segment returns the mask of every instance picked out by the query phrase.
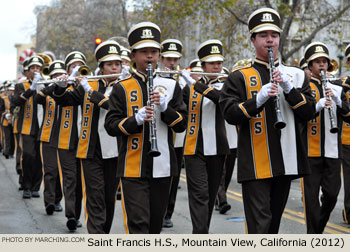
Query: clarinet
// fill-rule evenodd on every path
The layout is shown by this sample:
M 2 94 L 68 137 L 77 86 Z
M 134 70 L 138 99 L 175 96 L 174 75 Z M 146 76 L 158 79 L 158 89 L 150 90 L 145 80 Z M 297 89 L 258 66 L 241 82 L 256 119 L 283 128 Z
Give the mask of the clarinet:
M 330 107 L 332 106 L 327 106 L 328 111 L 329 115 L 331 129 L 330 130 L 331 133 L 336 133 L 338 132 L 338 128 L 336 123 L 335 120 L 332 108 Z M 322 86 L 325 94 L 325 90 L 327 87 L 327 79 L 325 78 L 325 74 L 323 70 L 320 71 Z M 327 95 L 327 100 L 329 100 L 332 98 L 328 96 Z
M 160 156 L 161 153 L 159 152 L 157 144 L 156 125 L 156 121 L 154 115 L 151 118 L 151 122 L 149 123 L 150 137 L 151 148 L 149 152 L 148 153 L 149 156 L 154 157 Z M 152 107 L 154 113 L 154 109 L 155 107 L 153 101 L 152 103 L 150 97 L 153 90 L 153 70 L 152 65 L 153 64 L 149 63 L 147 68 L 148 86 L 148 97 L 147 106 Z
M 276 121 L 274 124 L 274 128 L 277 129 L 283 129 L 286 125 L 286 123 L 284 122 L 280 107 L 280 102 L 279 95 L 278 93 L 274 100 L 275 109 L 276 115 Z M 270 82 L 273 83 L 277 84 L 273 79 L 273 73 L 275 69 L 274 61 L 274 57 L 272 47 L 268 47 L 268 53 L 270 69 Z

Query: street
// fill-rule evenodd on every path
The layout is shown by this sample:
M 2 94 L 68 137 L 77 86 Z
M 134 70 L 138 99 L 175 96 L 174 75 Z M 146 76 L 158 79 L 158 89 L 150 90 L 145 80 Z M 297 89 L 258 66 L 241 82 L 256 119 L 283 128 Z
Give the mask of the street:
M 41 198 L 22 199 L 22 191 L 18 191 L 18 176 L 15 170 L 15 159 L 6 159 L 1 155 L 0 160 L 0 233 L 5 234 L 66 234 L 70 233 L 66 227 L 66 220 L 64 212 L 55 212 L 52 216 L 48 216 L 45 211 L 44 207 L 42 189 L 40 193 Z M 218 211 L 214 211 L 211 223 L 210 234 L 245 234 L 243 206 L 241 194 L 241 187 L 236 180 L 236 169 L 228 191 L 228 200 L 231 205 L 231 209 L 224 215 L 219 214 Z M 292 181 L 292 185 L 288 202 L 285 210 L 280 228 L 280 234 L 302 234 L 306 233 L 306 227 L 304 223 L 303 210 L 301 195 L 300 180 Z M 174 228 L 164 228 L 161 233 L 170 234 L 190 234 L 192 231 L 187 199 L 186 178 L 184 171 L 182 171 L 180 185 L 181 187 L 178 192 L 175 209 L 172 220 L 174 224 Z M 341 214 L 343 199 L 343 189 L 341 189 L 336 207 L 332 214 L 326 229 L 325 233 L 335 234 L 344 233 L 350 233 L 350 226 L 344 223 Z M 124 234 L 123 216 L 120 201 L 116 201 L 115 215 L 111 233 L 114 234 Z M 86 234 L 87 230 L 84 222 L 83 227 L 74 232 L 80 234 Z M 64 208 L 64 202 L 62 199 L 62 205 Z M 82 213 L 82 218 L 84 217 L 84 213 Z

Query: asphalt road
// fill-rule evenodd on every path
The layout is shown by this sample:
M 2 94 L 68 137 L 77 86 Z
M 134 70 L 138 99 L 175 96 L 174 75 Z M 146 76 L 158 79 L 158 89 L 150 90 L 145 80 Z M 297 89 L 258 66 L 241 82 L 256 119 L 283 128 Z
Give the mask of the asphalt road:
M 5 234 L 66 234 L 70 233 L 66 227 L 66 219 L 63 212 L 56 212 L 51 216 L 46 215 L 41 191 L 41 198 L 22 199 L 22 191 L 18 191 L 18 176 L 15 170 L 15 163 L 14 159 L 5 159 L 1 154 L 0 162 L 0 233 Z M 235 171 L 228 192 L 228 200 L 232 207 L 224 216 L 215 211 L 213 215 L 210 229 L 210 233 L 215 234 L 244 234 L 245 232 L 243 207 L 241 193 L 241 187 L 236 180 Z M 280 234 L 306 234 L 306 229 L 303 214 L 303 207 L 301 199 L 301 194 L 300 181 L 297 180 L 292 183 L 289 199 L 285 210 L 280 228 Z M 180 190 L 179 188 L 175 209 L 172 220 L 174 224 L 174 228 L 164 228 L 161 233 L 176 234 L 189 234 L 192 230 L 187 198 L 186 178 L 183 170 L 181 175 Z M 343 189 L 341 189 L 336 207 L 332 214 L 326 229 L 325 233 L 339 234 L 340 233 L 350 233 L 350 226 L 344 223 L 341 215 L 341 211 L 343 203 Z M 123 217 L 120 201 L 116 201 L 115 216 L 111 232 L 115 234 L 124 234 Z M 83 234 L 88 233 L 84 222 L 83 227 L 74 232 L 78 234 Z

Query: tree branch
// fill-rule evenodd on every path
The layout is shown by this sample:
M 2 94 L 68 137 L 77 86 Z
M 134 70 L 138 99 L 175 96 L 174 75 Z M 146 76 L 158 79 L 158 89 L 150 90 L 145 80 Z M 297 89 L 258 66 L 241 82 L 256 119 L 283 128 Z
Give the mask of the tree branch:
M 350 8 L 350 4 L 349 4 L 346 6 L 341 10 L 333 16 L 333 17 L 321 24 L 317 27 L 315 29 L 308 37 L 301 41 L 299 45 L 298 45 L 292 49 L 284 56 L 284 60 L 288 59 L 290 57 L 302 47 L 310 43 L 317 33 L 318 32 L 338 19 L 344 14 L 344 12 Z
M 224 2 L 220 1 L 219 1 L 220 3 L 226 11 L 228 11 L 231 15 L 235 17 L 236 20 L 240 23 L 245 24 L 243 25 L 248 25 L 248 23 L 242 19 L 240 18 L 239 17 L 236 13 L 225 5 Z

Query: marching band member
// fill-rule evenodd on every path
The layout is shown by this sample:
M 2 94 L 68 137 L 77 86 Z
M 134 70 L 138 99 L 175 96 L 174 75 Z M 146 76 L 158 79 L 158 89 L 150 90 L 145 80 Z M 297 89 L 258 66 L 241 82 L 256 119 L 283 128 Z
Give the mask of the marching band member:
M 185 105 L 182 99 L 182 92 L 178 83 L 173 79 L 154 76 L 154 90 L 150 95 L 150 101 L 156 106 L 147 105 L 148 99 L 147 69 L 150 63 L 155 70 L 160 54 L 160 30 L 158 26 L 149 22 L 143 22 L 133 26 L 128 33 L 128 39 L 131 50 L 131 58 L 135 65 L 135 70 L 130 78 L 121 81 L 114 86 L 110 98 L 110 110 L 106 116 L 105 127 L 110 135 L 117 136 L 120 143 L 117 176 L 121 178 L 120 183 L 126 233 L 160 233 L 168 201 L 171 177 L 177 174 L 177 168 L 176 157 L 173 144 L 173 131 L 178 132 L 184 131 L 186 127 Z M 159 157 L 151 157 L 148 153 L 151 147 L 150 140 L 150 127 L 155 127 L 160 155 Z M 154 115 L 155 125 L 151 122 Z
M 309 81 L 311 78 L 311 73 L 310 69 L 309 69 L 307 64 L 303 56 L 299 61 L 299 68 L 301 68 L 306 74 Z
M 324 70 L 324 76 L 331 66 L 330 63 L 329 51 L 326 45 L 320 42 L 314 42 L 307 46 L 305 50 L 304 57 L 312 74 L 310 85 L 313 95 L 317 103 L 313 119 L 308 122 L 307 147 L 308 158 L 311 169 L 311 175 L 304 177 L 302 181 L 302 185 L 304 193 L 304 205 L 307 228 L 307 233 L 323 233 L 325 227 L 328 221 L 330 215 L 336 204 L 341 185 L 341 129 L 342 123 L 341 119 L 349 123 L 350 121 L 350 109 L 344 92 L 341 86 L 323 82 L 320 72 Z M 334 120 L 335 126 L 339 129 L 338 133 L 331 133 L 332 124 L 331 120 Z M 320 189 L 322 193 L 320 201 Z
M 20 108 L 18 115 L 17 129 L 20 135 L 21 157 L 22 162 L 23 178 L 22 188 L 24 189 L 23 194 L 23 198 L 27 199 L 33 197 L 40 197 L 39 191 L 42 178 L 42 174 L 39 150 L 39 142 L 37 141 L 37 137 L 39 129 L 37 114 L 37 104 L 32 97 L 36 94 L 36 85 L 38 81 L 42 79 L 42 77 L 39 72 L 44 63 L 43 59 L 39 56 L 33 56 L 28 60 L 29 78 L 25 81 L 21 83 L 16 83 L 15 88 L 13 102 L 15 106 L 19 106 Z
M 342 164 L 343 176 L 344 198 L 344 207 L 342 213 L 343 219 L 346 224 L 350 225 L 350 124 L 346 122 L 343 123 L 342 140 Z M 344 91 L 346 94 L 347 100 L 349 103 L 350 95 L 350 79 L 349 76 L 343 84 L 345 86 Z M 350 62 L 350 43 L 345 50 L 345 55 L 347 66 Z
M 3 155 L 4 155 L 6 159 L 8 159 L 13 156 L 14 152 L 14 139 L 12 123 L 12 118 L 13 116 L 11 110 L 11 102 L 13 98 L 14 85 L 13 85 L 11 81 L 8 81 L 8 83 L 4 83 L 5 95 L 0 100 L 1 122 L 3 130 Z
M 224 85 L 219 102 L 226 121 L 239 127 L 238 144 L 238 167 L 237 176 L 238 182 L 242 184 L 242 191 L 247 233 L 278 233 L 280 222 L 289 194 L 291 180 L 309 173 L 309 169 L 305 147 L 306 130 L 301 131 L 301 124 L 310 119 L 314 114 L 315 106 L 305 73 L 298 68 L 285 66 L 279 62 L 278 53 L 281 29 L 281 22 L 279 14 L 275 10 L 268 8 L 262 8 L 253 12 L 248 19 L 248 25 L 251 36 L 251 41 L 255 49 L 256 57 L 252 64 L 237 69 L 230 74 Z M 285 129 L 276 129 L 273 125 L 276 120 L 275 97 L 280 93 L 279 100 L 283 117 L 286 122 Z M 269 63 L 268 48 L 273 48 L 273 59 Z M 276 70 L 270 75 L 270 64 L 275 66 Z
M 184 151 L 189 203 L 193 233 L 208 233 L 216 196 L 222 175 L 222 171 L 225 159 L 225 155 L 229 153 L 229 148 L 226 135 L 225 122 L 218 104 L 220 94 L 223 84 L 219 77 L 211 76 L 205 76 L 197 81 L 190 77 L 189 71 L 184 69 L 182 75 L 189 85 L 184 90 L 184 99 L 188 109 L 188 123 L 184 147 Z M 224 59 L 222 48 L 222 43 L 218 40 L 209 40 L 202 43 L 197 50 L 197 54 L 200 60 L 204 72 L 213 73 L 221 73 Z
M 52 140 L 54 135 L 54 131 L 53 129 L 57 122 L 57 107 L 54 99 L 41 92 L 44 87 L 43 84 L 37 85 L 37 93 L 34 97 L 34 101 L 38 104 L 41 104 L 43 108 L 43 118 L 40 126 L 38 138 L 40 142 L 40 151 L 44 182 L 43 186 L 44 190 L 43 194 L 45 210 L 48 215 L 52 215 L 54 211 L 62 211 L 62 208 L 60 204 L 62 197 L 62 193 L 60 179 L 57 162 L 57 149 L 52 144 Z M 64 69 L 64 61 L 56 60 L 51 63 L 48 68 L 48 73 L 51 79 L 56 78 L 61 75 L 67 73 Z
M 179 183 L 181 169 L 183 162 L 183 147 L 185 132 L 175 133 L 174 147 L 176 155 L 178 168 L 177 171 L 178 173 L 172 177 L 171 185 L 168 204 L 166 212 L 163 223 L 163 227 L 169 228 L 174 226 L 173 225 L 171 218 L 174 211 L 177 192 L 178 187 Z M 175 39 L 166 39 L 161 44 L 161 61 L 164 67 L 171 70 L 176 70 L 179 66 L 179 62 L 182 55 L 182 44 L 179 40 Z M 186 82 L 181 75 L 177 79 L 179 84 L 182 90 L 186 86 Z
M 109 94 L 113 85 L 117 82 L 117 77 L 108 77 L 104 79 L 88 81 L 86 77 L 82 76 L 78 79 L 80 82 L 79 86 L 72 91 L 68 89 L 64 88 L 64 84 L 58 84 L 53 94 L 56 101 L 63 106 L 81 105 L 82 111 L 82 115 L 80 135 L 76 157 L 80 159 L 82 171 L 84 203 L 85 203 L 87 228 L 89 233 L 109 233 L 112 224 L 114 213 L 115 196 L 117 186 L 116 171 L 118 151 L 116 139 L 109 136 L 105 131 L 103 126 L 104 118 L 109 107 Z M 121 72 L 121 67 L 120 48 L 117 42 L 107 40 L 101 43 L 95 50 L 95 56 L 99 66 L 102 75 L 117 74 Z

